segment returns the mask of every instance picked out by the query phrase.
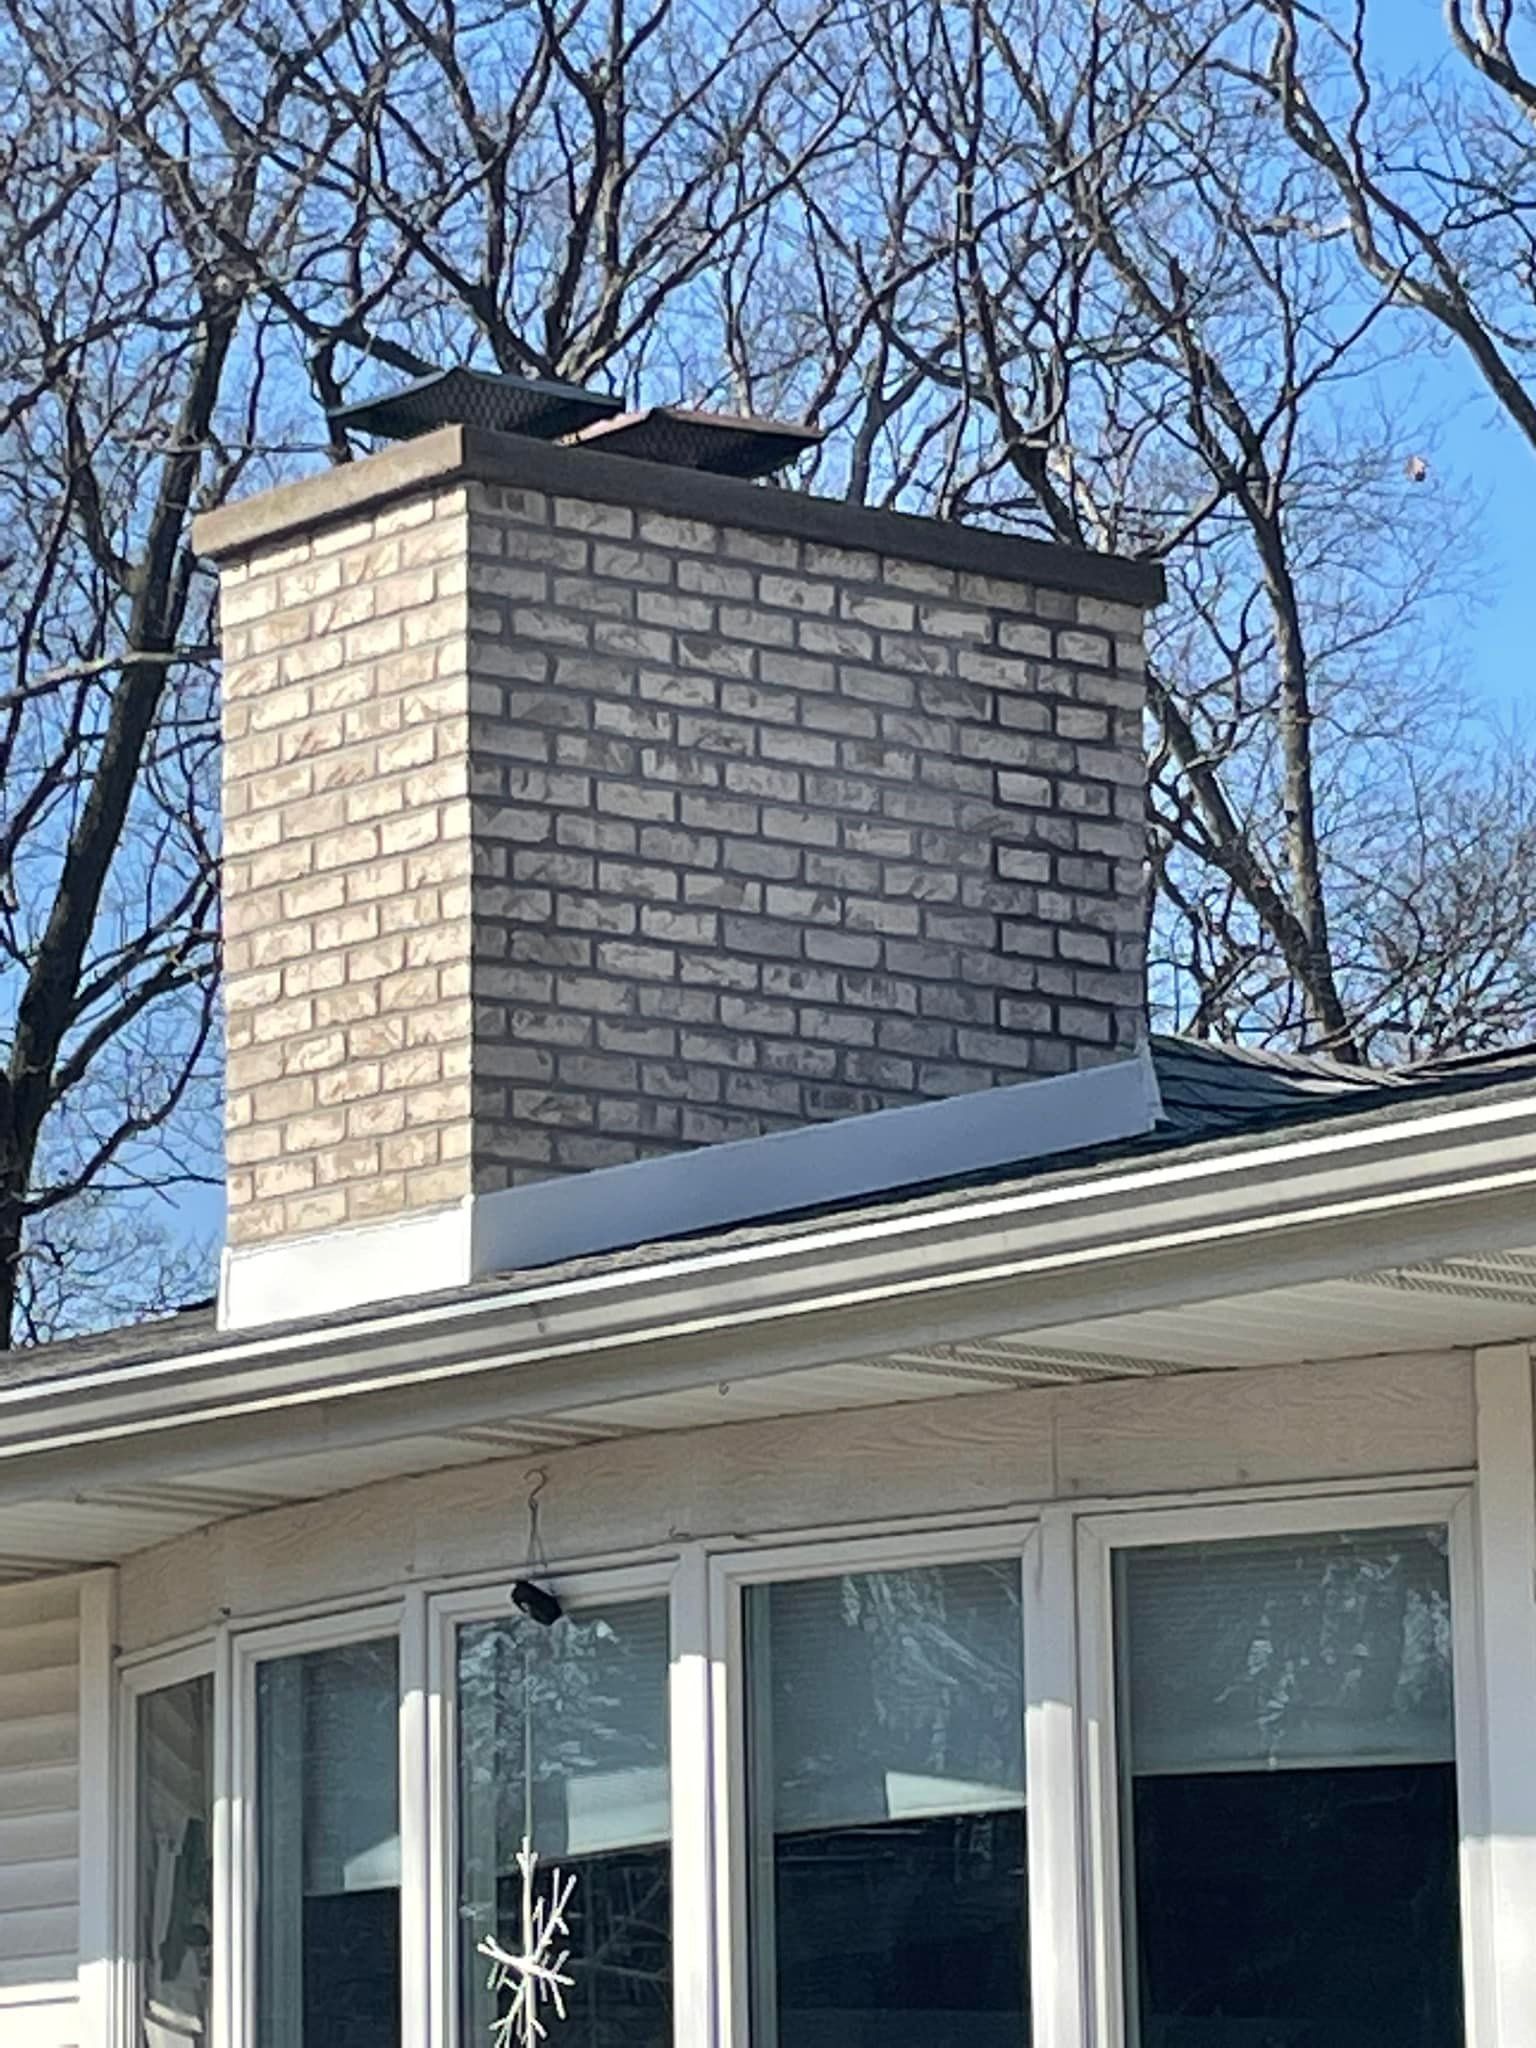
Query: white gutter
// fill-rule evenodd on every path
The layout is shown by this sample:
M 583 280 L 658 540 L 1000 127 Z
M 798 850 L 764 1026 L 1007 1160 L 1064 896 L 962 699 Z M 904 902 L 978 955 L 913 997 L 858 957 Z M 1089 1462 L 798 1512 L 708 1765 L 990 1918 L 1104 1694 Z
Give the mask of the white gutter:
M 523 1278 L 467 1301 L 399 1307 L 326 1327 L 270 1334 L 167 1358 L 0 1391 L 0 1500 L 44 1497 L 67 1485 L 118 1483 L 136 1470 L 161 1475 L 293 1452 L 302 1410 L 311 1418 L 302 1447 L 318 1449 L 561 1409 L 879 1353 L 883 1349 L 1042 1329 L 1081 1319 L 1414 1263 L 1466 1249 L 1536 1244 L 1536 1090 L 1413 1113 L 1063 1178 L 786 1231 L 759 1241 L 698 1245 L 593 1274 Z

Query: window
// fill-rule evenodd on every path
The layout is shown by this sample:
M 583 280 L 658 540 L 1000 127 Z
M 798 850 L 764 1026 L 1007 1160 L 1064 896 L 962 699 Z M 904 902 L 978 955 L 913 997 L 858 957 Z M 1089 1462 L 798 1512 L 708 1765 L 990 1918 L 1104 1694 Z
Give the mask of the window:
M 920 2048 L 949 2040 L 973 2048 L 1018 2048 L 1028 2037 L 1023 1651 L 1020 1566 L 1016 1558 L 804 1579 L 747 1588 L 745 1629 L 753 2048 Z
M 212 1904 L 213 1677 L 201 1672 L 181 1682 L 138 1694 L 134 1707 L 133 2006 L 130 2037 L 136 2048 L 173 2048 L 206 2041 L 209 2030 Z
M 1445 1530 L 1408 1529 L 1140 1548 L 1118 1553 L 1115 1576 L 1129 2040 L 1149 2048 L 1445 2048 L 1462 2038 L 1457 1801 L 1454 1759 L 1450 1593 Z
M 1425 1488 L 1341 1504 L 1324 1498 L 1081 1512 L 1052 1504 L 1032 1522 L 725 1549 L 552 1579 L 563 1612 L 540 1621 L 509 1604 L 510 1577 L 229 1637 L 219 1650 L 218 1793 L 212 1800 L 214 1689 L 203 1650 L 129 1673 L 133 1833 L 119 2048 L 446 2048 L 494 2048 L 515 1996 L 483 1946 L 526 1955 L 525 1917 L 562 1900 L 561 2004 L 536 2007 L 551 2048 L 1022 2048 L 1035 2038 L 1056 2048 L 1457 2048 L 1464 2038 L 1462 1918 L 1479 1931 L 1482 1757 L 1467 1625 L 1475 1610 L 1475 1527 L 1464 1495 Z M 1478 1936 L 1468 2004 L 1485 1996 Z
M 668 1724 L 669 1632 L 667 1601 L 659 1598 L 577 1608 L 548 1627 L 521 1615 L 466 1623 L 457 1632 L 461 2048 L 488 2042 L 507 1995 L 497 1993 L 478 1945 L 491 1936 L 515 1952 L 522 1943 L 523 1879 L 517 1859 L 526 1837 L 539 1860 L 530 1883 L 535 1901 L 549 1903 L 557 1870 L 573 1883 L 566 1909 L 565 2024 L 551 2023 L 564 2048 L 671 2048 L 671 1835 Z
M 397 2048 L 400 2040 L 400 1879 L 397 1644 L 393 1638 L 344 1644 L 262 1661 L 256 1672 L 257 1941 L 256 2040 L 259 2048 Z

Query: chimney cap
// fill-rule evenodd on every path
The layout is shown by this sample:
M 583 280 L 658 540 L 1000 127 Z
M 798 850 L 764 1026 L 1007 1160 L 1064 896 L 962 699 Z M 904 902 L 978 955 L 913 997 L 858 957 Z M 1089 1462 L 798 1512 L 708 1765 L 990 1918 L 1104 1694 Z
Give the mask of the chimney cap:
M 553 441 L 620 412 L 623 401 L 567 382 L 485 371 L 459 366 L 432 373 L 374 397 L 330 409 L 329 418 L 345 426 L 387 439 L 408 439 L 448 425 L 465 425 Z
M 607 454 L 623 455 L 676 467 L 744 479 L 757 479 L 771 474 L 824 439 L 823 429 L 758 417 L 721 414 L 678 407 L 654 406 L 599 419 L 580 427 L 569 437 L 575 444 Z

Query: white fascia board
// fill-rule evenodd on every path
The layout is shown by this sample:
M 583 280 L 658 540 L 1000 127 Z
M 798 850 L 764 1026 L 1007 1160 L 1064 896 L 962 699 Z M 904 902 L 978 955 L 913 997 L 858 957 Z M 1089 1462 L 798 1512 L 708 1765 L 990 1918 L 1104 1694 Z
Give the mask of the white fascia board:
M 225 1251 L 221 1272 L 219 1326 L 241 1331 L 454 1288 L 500 1273 L 520 1273 L 647 1242 L 664 1242 L 892 1191 L 1134 1138 L 1152 1130 L 1162 1107 L 1150 1053 L 1145 1047 L 1134 1057 L 1089 1070 L 695 1149 L 473 1197 L 454 1208 Z
M 945 1202 L 829 1219 L 826 1227 L 681 1248 L 592 1273 L 524 1277 L 465 1301 L 406 1303 L 316 1329 L 270 1332 L 189 1354 L 0 1391 L 0 1499 L 44 1497 L 78 1470 L 100 1484 L 119 1463 L 103 1447 L 135 1439 L 163 1471 L 291 1451 L 308 1410 L 310 1442 L 363 1442 L 515 1412 L 530 1415 L 725 1377 L 760 1376 L 905 1345 L 1038 1329 L 1082 1318 L 1331 1278 L 1453 1253 L 1536 1242 L 1536 1089 L 1378 1121 L 1321 1129 L 996 1190 L 968 1190 Z

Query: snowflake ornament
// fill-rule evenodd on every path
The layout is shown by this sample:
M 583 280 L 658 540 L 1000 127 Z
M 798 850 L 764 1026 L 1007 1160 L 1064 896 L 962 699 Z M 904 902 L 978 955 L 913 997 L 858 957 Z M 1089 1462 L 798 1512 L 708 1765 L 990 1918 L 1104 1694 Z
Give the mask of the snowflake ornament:
M 479 1943 L 479 1952 L 493 1964 L 488 1981 L 492 1992 L 512 1992 L 511 2003 L 492 2025 L 493 2048 L 533 2048 L 548 2037 L 540 2009 L 550 2005 L 561 2022 L 567 2017 L 563 1995 L 576 1981 L 564 1972 L 570 1949 L 556 1946 L 569 1936 L 565 1913 L 577 1880 L 554 1869 L 549 1897 L 534 1896 L 538 1857 L 525 1834 L 516 1861 L 522 1879 L 521 1952 L 513 1955 L 492 1936 Z

